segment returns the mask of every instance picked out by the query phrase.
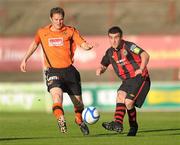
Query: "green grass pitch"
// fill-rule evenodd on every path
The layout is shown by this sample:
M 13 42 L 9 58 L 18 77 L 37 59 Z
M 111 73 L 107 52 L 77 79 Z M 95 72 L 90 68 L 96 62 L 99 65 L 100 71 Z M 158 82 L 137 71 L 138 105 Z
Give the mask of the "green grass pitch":
M 118 134 L 114 132 L 104 130 L 101 126 L 103 121 L 109 121 L 113 118 L 113 113 L 101 113 L 101 118 L 97 123 L 93 125 L 89 125 L 90 133 L 88 136 L 83 136 L 78 126 L 74 122 L 74 114 L 72 113 L 66 112 L 66 117 L 68 129 L 68 134 L 63 134 L 59 132 L 57 126 L 55 118 L 52 114 L 44 113 L 0 113 L 0 144 L 3 145 L 171 145 L 180 145 L 180 112 L 138 112 L 139 129 L 138 133 L 136 137 L 127 137 L 126 135 L 129 129 L 126 116 L 125 119 L 124 130 L 122 134 Z

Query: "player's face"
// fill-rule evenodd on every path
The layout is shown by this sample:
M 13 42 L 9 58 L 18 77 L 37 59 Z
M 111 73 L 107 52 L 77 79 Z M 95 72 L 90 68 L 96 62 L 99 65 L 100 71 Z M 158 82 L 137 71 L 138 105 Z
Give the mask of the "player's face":
M 64 19 L 62 15 L 57 13 L 53 14 L 53 15 L 50 19 L 54 28 L 57 30 L 61 29 L 64 23 Z
M 114 33 L 116 34 L 109 33 L 109 40 L 112 47 L 116 49 L 119 45 L 121 41 L 121 38 L 119 33 Z

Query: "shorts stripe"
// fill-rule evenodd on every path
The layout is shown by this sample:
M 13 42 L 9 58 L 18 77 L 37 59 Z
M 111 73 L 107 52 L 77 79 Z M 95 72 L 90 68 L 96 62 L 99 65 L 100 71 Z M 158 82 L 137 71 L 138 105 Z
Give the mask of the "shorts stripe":
M 134 98 L 133 100 L 136 100 L 143 88 L 145 84 L 146 80 L 146 77 L 142 84 L 138 92 Z

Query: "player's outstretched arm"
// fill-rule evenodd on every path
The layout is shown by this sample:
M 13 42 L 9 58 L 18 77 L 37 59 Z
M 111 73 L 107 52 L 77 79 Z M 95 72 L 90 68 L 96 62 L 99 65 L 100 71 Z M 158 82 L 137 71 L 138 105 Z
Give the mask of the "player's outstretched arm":
M 80 47 L 86 50 L 89 50 L 93 48 L 93 46 L 85 42 L 83 43 L 82 43 Z
M 34 53 L 38 46 L 35 42 L 34 40 L 30 45 L 24 57 L 21 62 L 20 67 L 20 68 L 22 72 L 26 72 L 26 63 L 27 61 L 33 53 Z
M 135 75 L 142 74 L 142 73 L 144 69 L 147 65 L 149 61 L 150 56 L 149 55 L 146 51 L 143 51 L 140 56 L 141 56 L 141 64 L 139 69 L 137 71 L 136 69 Z
M 143 70 L 145 68 L 149 61 L 150 56 L 149 55 L 146 51 L 145 51 L 141 53 L 141 64 L 140 68 Z
M 106 67 L 102 65 L 98 68 L 97 67 L 96 74 L 98 76 L 99 76 L 106 71 L 107 67 Z

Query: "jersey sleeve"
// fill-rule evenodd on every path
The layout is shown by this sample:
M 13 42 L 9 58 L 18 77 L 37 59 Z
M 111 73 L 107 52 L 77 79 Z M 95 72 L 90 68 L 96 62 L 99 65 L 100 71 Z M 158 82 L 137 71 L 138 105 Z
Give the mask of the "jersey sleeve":
M 80 46 L 81 44 L 85 42 L 85 41 L 76 29 L 74 28 L 73 36 L 72 37 L 75 43 Z
M 108 52 L 107 50 L 101 61 L 101 64 L 106 67 L 108 67 L 110 63 L 110 61 Z
M 34 38 L 35 43 L 38 44 L 42 41 L 41 40 L 38 33 L 39 32 L 38 30 Z
M 128 42 L 127 45 L 131 52 L 136 53 L 134 54 L 140 55 L 144 50 L 140 47 L 135 44 L 136 43 Z

